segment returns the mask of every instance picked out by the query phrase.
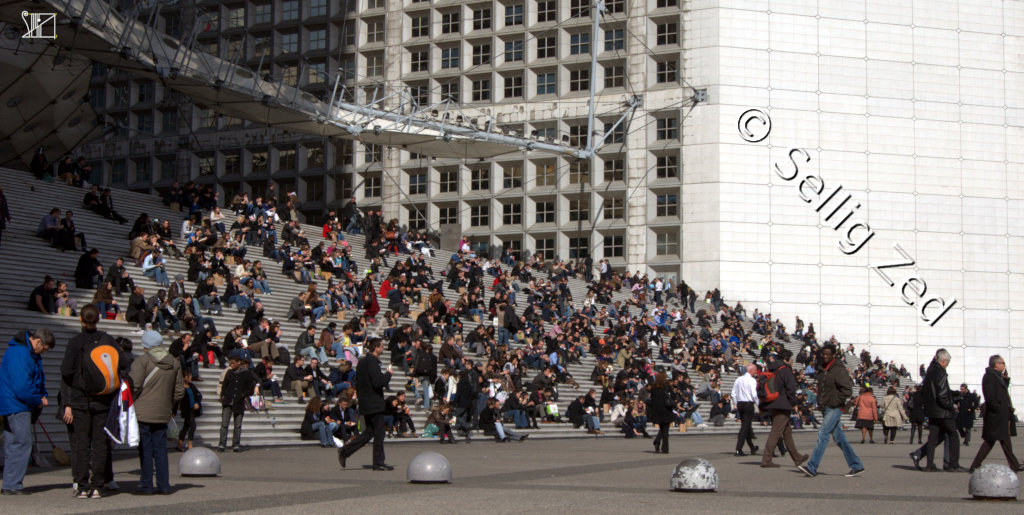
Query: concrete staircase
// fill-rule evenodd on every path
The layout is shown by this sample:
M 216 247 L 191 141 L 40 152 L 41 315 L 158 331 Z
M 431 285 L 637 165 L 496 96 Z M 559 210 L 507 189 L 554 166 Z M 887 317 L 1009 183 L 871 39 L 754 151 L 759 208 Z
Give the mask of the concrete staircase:
M 22 330 L 46 325 L 57 337 L 57 348 L 44 356 L 51 401 L 55 402 L 59 384 L 59 366 L 66 342 L 80 330 L 75 318 L 43 315 L 26 309 L 28 296 L 46 274 L 69 283 L 70 294 L 82 305 L 91 302 L 94 290 L 75 290 L 73 274 L 80 253 L 60 252 L 33 235 L 39 222 L 51 207 L 74 210 L 77 228 L 85 233 L 90 247 L 100 250 L 100 260 L 105 267 L 112 264 L 116 257 L 127 255 L 129 247 L 128 232 L 134 220 L 142 211 L 159 220 L 169 219 L 176 235 L 183 215 L 165 208 L 158 197 L 126 191 L 114 192 L 114 207 L 130 222 L 120 225 L 87 211 L 82 207 L 83 189 L 37 181 L 24 172 L 0 169 L 0 181 L 7 197 L 13 220 L 5 232 L 0 252 L 0 286 L 8 293 L 0 297 L 0 351 L 6 350 L 6 339 Z M 296 434 L 304 413 L 304 406 L 297 404 L 293 396 L 286 395 L 289 403 L 277 405 L 268 413 L 246 415 L 243 443 L 250 445 L 292 445 L 316 442 L 302 442 Z M 278 265 L 261 257 L 260 248 L 251 248 L 248 258 L 263 259 L 273 295 L 262 297 L 267 315 L 281 321 L 284 331 L 282 342 L 291 348 L 302 329 L 297 323 L 284 321 L 291 299 L 306 287 L 281 274 Z M 205 381 L 197 383 L 204 396 L 207 414 L 198 419 L 197 440 L 209 445 L 216 443 L 219 430 L 219 411 L 215 394 L 218 369 L 200 369 L 200 375 Z M 574 429 L 568 424 L 542 424 L 539 430 L 525 430 L 534 438 L 587 437 L 583 429 Z M 567 366 L 585 393 L 589 388 L 602 389 L 588 380 L 596 360 L 589 356 L 580 363 Z M 56 417 L 56 408 L 45 409 L 41 418 L 57 444 L 66 447 L 67 436 Z M 135 326 L 117 321 L 102 321 L 101 329 L 113 335 L 127 337 L 136 343 L 136 353 L 140 352 Z M 228 307 L 222 316 L 213 317 L 221 334 L 242 321 L 243 315 Z M 127 264 L 135 283 L 145 288 L 147 297 L 160 288 L 133 265 Z M 450 259 L 451 252 L 440 251 L 427 259 L 438 276 Z M 358 235 L 348 239 L 358 264 L 365 265 L 363 237 Z M 585 296 L 587 285 L 583 280 L 570 279 L 569 284 L 578 308 Z M 187 272 L 187 261 L 168 258 L 166 267 L 169 277 Z M 560 407 L 563 414 L 574 396 L 571 389 L 560 386 Z M 407 379 L 401 370 L 396 370 L 390 386 L 396 391 L 402 388 Z M 321 241 L 319 227 L 303 226 L 313 246 Z M 704 432 L 736 432 L 738 425 L 731 422 L 720 428 L 709 427 Z M 722 392 L 730 391 L 736 375 L 723 374 Z M 413 417 L 418 429 L 424 426 L 426 413 L 415 409 Z M 468 334 L 479 324 L 464 320 L 464 333 Z M 625 300 L 630 295 L 624 287 L 612 300 Z M 444 287 L 444 295 L 454 302 L 458 294 Z M 699 411 L 708 419 L 710 403 L 703 403 Z M 694 384 L 700 385 L 700 375 L 692 374 Z M 612 427 L 606 426 L 607 435 L 618 434 Z M 799 349 L 794 342 L 788 347 L 796 353 Z M 526 303 L 520 302 L 519 313 Z

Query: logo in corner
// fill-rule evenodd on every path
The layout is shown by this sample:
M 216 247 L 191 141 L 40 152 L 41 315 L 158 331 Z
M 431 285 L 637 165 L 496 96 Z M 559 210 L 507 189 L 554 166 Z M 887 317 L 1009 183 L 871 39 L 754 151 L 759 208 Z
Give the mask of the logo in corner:
M 30 13 L 27 11 L 22 11 L 21 16 L 26 27 L 27 32 L 21 36 L 25 39 L 56 39 L 56 13 Z

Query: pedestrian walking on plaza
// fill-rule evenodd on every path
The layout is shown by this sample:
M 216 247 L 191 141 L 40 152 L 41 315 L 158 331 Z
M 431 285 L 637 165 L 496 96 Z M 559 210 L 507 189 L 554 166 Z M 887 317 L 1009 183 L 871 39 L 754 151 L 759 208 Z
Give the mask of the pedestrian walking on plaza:
M 656 453 L 668 453 L 669 447 L 669 429 L 675 417 L 673 410 L 675 405 L 668 392 L 668 378 L 666 372 L 659 372 L 656 376 L 650 394 L 649 421 L 658 427 L 659 431 L 653 442 Z
M 902 401 L 898 397 L 896 387 L 890 386 L 882 403 L 883 441 L 891 445 L 895 444 L 895 440 L 896 434 L 903 422 L 908 419 L 904 410 Z
M 25 331 L 11 339 L 0 363 L 0 417 L 3 417 L 4 449 L 2 495 L 12 495 L 25 494 L 22 483 L 29 463 L 32 446 L 31 427 L 42 408 L 48 405 L 47 393 L 41 355 L 54 347 L 54 338 L 50 330 L 40 327 L 33 333 Z
M 755 377 L 758 371 L 756 364 L 748 364 L 746 368 L 746 374 L 736 379 L 732 389 L 732 398 L 737 402 L 737 411 L 741 424 L 737 439 L 734 456 L 747 456 L 743 451 L 744 442 L 748 446 L 751 455 L 759 451 L 753 440 L 754 436 L 752 425 L 755 414 L 757 399 L 757 382 Z
M 982 380 L 982 391 L 985 401 L 982 413 L 983 422 L 982 433 L 983 442 L 970 467 L 971 473 L 980 466 L 996 442 L 1001 445 L 1009 467 L 1016 472 L 1023 471 L 1013 452 L 1010 436 L 1016 436 L 1016 429 L 1012 420 L 1013 406 L 1008 390 L 1009 378 L 1006 374 L 1006 366 L 1002 356 L 994 355 L 989 358 L 989 366 L 986 370 Z
M 875 421 L 878 419 L 878 409 L 876 400 L 873 393 L 873 389 L 869 386 L 866 386 L 861 389 L 861 394 L 855 399 L 856 422 L 855 427 L 860 429 L 862 437 L 861 444 L 864 444 L 866 437 L 870 437 L 870 443 L 875 443 L 873 439 L 873 430 Z
M 156 494 L 171 494 L 167 445 L 167 422 L 172 418 L 172 408 L 184 395 L 184 386 L 180 361 L 168 353 L 158 332 L 149 330 L 141 338 L 145 353 L 133 361 L 129 373 L 133 387 L 134 405 L 139 427 L 139 455 L 141 468 L 139 489 L 134 494 L 149 495 L 154 494 L 153 475 L 156 470 Z
M 374 337 L 366 344 L 366 353 L 357 365 L 355 382 L 359 411 L 365 418 L 365 428 L 363 432 L 339 450 L 339 464 L 345 469 L 347 459 L 373 438 L 373 470 L 379 471 L 394 470 L 393 466 L 386 464 L 384 448 L 385 430 L 384 419 L 385 415 L 384 388 L 391 382 L 392 370 L 390 364 L 385 371 L 380 359 L 383 349 L 383 340 Z
M 816 476 L 830 437 L 839 446 L 850 469 L 846 476 L 853 477 L 860 475 L 864 470 L 864 466 L 846 437 L 842 425 L 842 409 L 852 394 L 852 379 L 841 358 L 837 356 L 837 351 L 835 345 L 827 344 L 821 350 L 822 367 L 818 381 L 818 405 L 822 408 L 824 415 L 819 429 L 817 442 L 809 462 L 805 465 L 798 465 L 799 469 L 810 477 Z
M 975 393 L 970 392 L 966 383 L 960 385 L 959 398 L 955 401 L 956 411 L 956 424 L 959 435 L 963 439 L 962 446 L 969 446 L 970 442 L 971 434 L 975 420 L 975 411 L 979 408 L 980 401 Z
M 793 440 L 791 418 L 793 408 L 797 403 L 796 390 L 796 381 L 792 369 L 793 353 L 787 349 L 781 349 L 777 355 L 777 359 L 769 365 L 769 371 L 774 372 L 775 389 L 778 393 L 777 399 L 761 407 L 761 411 L 769 414 L 772 421 L 772 429 L 762 456 L 761 467 L 778 469 L 779 465 L 772 462 L 773 452 L 781 438 L 783 441 L 796 467 L 807 461 L 808 456 L 799 453 Z
M 950 353 L 944 349 L 939 349 L 927 370 L 922 388 L 922 395 L 929 426 L 928 440 L 924 447 L 909 454 L 918 469 L 933 472 L 939 471 L 934 462 L 935 447 L 944 441 L 948 441 L 948 451 L 945 456 L 943 470 L 950 471 L 960 470 L 959 461 L 959 440 L 955 425 L 953 409 L 954 405 L 948 382 L 947 368 L 951 359 Z M 926 467 L 922 469 L 919 462 L 923 458 L 927 458 Z
M 924 404 L 921 390 L 919 386 L 911 386 L 909 394 L 906 403 L 906 410 L 910 423 L 910 439 L 909 443 L 913 445 L 915 430 L 917 434 L 917 443 L 922 445 L 922 440 L 925 418 Z
M 232 444 L 234 452 L 241 452 L 241 432 L 246 406 L 246 402 L 249 396 L 258 394 L 260 390 L 260 382 L 244 362 L 245 358 L 233 353 L 229 359 L 229 365 L 222 375 L 218 395 L 222 407 L 221 416 L 221 425 L 219 438 L 218 451 L 223 453 L 226 449 L 229 425 L 233 420 Z M 242 350 L 237 348 L 236 352 Z

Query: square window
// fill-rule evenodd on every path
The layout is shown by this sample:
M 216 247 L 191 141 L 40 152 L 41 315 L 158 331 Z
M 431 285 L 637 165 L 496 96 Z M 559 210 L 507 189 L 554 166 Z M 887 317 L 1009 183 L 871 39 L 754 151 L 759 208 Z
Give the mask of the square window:
M 470 225 L 474 227 L 485 227 L 489 225 L 489 205 L 475 205 L 471 207 L 471 215 Z
M 458 224 L 458 211 L 456 207 L 440 207 L 439 210 L 439 224 L 443 225 L 447 225 Z
M 503 167 L 503 188 L 507 189 L 520 188 L 522 187 L 522 167 L 518 165 L 508 165 Z
M 478 102 L 483 101 L 489 101 L 491 97 L 491 83 L 490 79 L 481 79 L 472 81 L 472 91 L 471 95 L 472 101 Z
M 322 168 L 324 165 L 324 154 L 323 147 L 319 145 L 315 145 L 311 146 L 303 146 L 306 154 L 306 168 Z
M 254 24 L 272 23 L 272 5 L 268 3 L 269 4 L 256 5 L 254 8 Z
M 656 255 L 661 256 L 668 256 L 677 255 L 679 252 L 679 248 L 678 233 L 658 233 L 656 239 Z
M 585 91 L 589 90 L 589 80 L 590 70 L 570 70 L 570 76 L 569 91 Z
M 538 23 L 552 21 L 556 21 L 556 17 L 557 5 L 555 0 L 539 0 L 537 3 L 537 19 Z
M 149 158 L 134 160 L 135 168 L 135 182 L 149 182 L 152 177 L 152 170 L 151 163 Z
M 366 72 L 367 76 L 383 76 L 384 72 L 384 55 L 380 53 L 376 53 L 367 55 Z
M 456 103 L 460 102 L 460 84 L 457 78 L 450 82 L 442 84 L 439 86 L 441 98 L 443 100 L 447 99 Z
M 625 174 L 624 173 L 624 160 L 619 158 L 614 159 L 607 159 L 603 161 L 604 175 L 604 181 L 608 182 L 619 181 L 624 181 Z
M 224 175 L 240 174 L 241 172 L 240 152 L 230 152 L 224 153 Z
M 485 44 L 478 44 L 473 46 L 473 60 L 472 64 L 476 66 L 488 64 L 491 62 L 491 45 L 487 43 Z
M 176 132 L 178 127 L 177 124 L 178 119 L 176 111 L 161 111 L 161 115 L 162 131 Z
M 105 107 L 106 102 L 106 91 L 103 85 L 90 88 L 89 97 L 90 105 L 95 109 Z
M 412 16 L 411 21 L 411 37 L 415 38 L 418 37 L 429 37 L 429 15 L 425 14 L 417 14 Z
M 573 185 L 585 184 L 589 184 L 590 180 L 590 169 L 589 160 L 577 160 L 569 164 L 569 183 Z
M 677 81 L 677 61 L 673 60 L 669 61 L 659 61 L 656 66 L 656 79 L 657 83 L 668 83 Z
M 228 15 L 227 19 L 228 23 L 228 28 L 237 28 L 245 26 L 246 14 L 245 7 L 228 8 Z
M 154 83 L 146 81 L 148 82 L 142 82 L 138 84 L 138 103 L 147 103 L 155 101 L 155 88 Z
M 537 253 L 541 255 L 544 259 L 551 260 L 555 258 L 555 242 L 554 238 L 544 238 L 542 239 L 536 239 L 535 241 L 537 249 Z
M 553 36 L 549 37 L 537 38 L 537 59 L 549 58 L 553 58 L 557 56 L 556 51 L 556 38 Z
M 590 0 L 571 0 L 570 5 L 570 17 L 573 18 L 585 17 L 589 16 Z
M 514 41 L 509 41 L 505 42 L 505 51 L 504 56 L 506 62 L 523 61 L 523 40 L 516 40 Z
M 536 168 L 536 175 L 535 184 L 538 186 L 556 186 L 556 173 L 555 164 L 548 163 L 546 164 L 538 164 Z
M 199 175 L 202 176 L 216 175 L 216 158 L 213 154 L 207 155 L 199 156 Z
M 146 112 L 137 114 L 136 119 L 137 127 L 137 131 L 144 134 L 152 134 L 154 129 L 153 124 L 153 115 L 149 112 Z
M 589 200 L 585 198 L 581 199 L 571 199 L 569 202 L 569 222 L 585 221 L 589 221 Z
M 609 235 L 604 237 L 604 243 L 603 247 L 604 251 L 604 257 L 624 257 L 624 237 L 620 235 Z
M 421 230 L 427 228 L 427 221 L 425 215 L 422 210 L 417 208 L 414 206 L 410 206 L 408 210 L 409 214 L 409 229 L 414 230 Z
M 539 73 L 537 76 L 537 95 L 554 94 L 556 93 L 556 74 L 552 71 L 547 73 Z
M 260 151 L 255 151 L 251 152 L 251 173 L 259 173 L 266 172 L 268 168 L 268 152 L 264 150 Z
M 523 95 L 523 77 L 520 75 L 513 76 L 503 76 L 504 84 L 504 98 L 521 98 Z
M 282 21 L 297 20 L 299 17 L 299 0 L 287 0 L 282 2 Z
M 296 149 L 280 149 L 278 157 L 278 170 L 292 170 L 296 168 Z
M 427 50 L 419 50 L 411 52 L 411 57 L 410 61 L 411 67 L 411 72 L 429 72 L 429 55 Z
M 625 0 L 606 0 L 605 5 L 609 13 L 625 13 Z
M 603 218 L 606 220 L 624 219 L 624 201 L 620 198 L 605 198 L 603 202 Z
M 382 192 L 381 183 L 381 178 L 380 174 L 367 174 L 364 179 L 364 197 L 369 197 L 373 198 L 380 197 Z
M 605 143 L 623 143 L 624 139 L 624 124 L 620 123 L 618 126 L 613 128 L 614 124 L 613 122 L 604 122 L 604 132 L 606 136 Z
M 471 171 L 471 189 L 476 191 L 483 190 L 490 190 L 490 169 L 475 169 Z
M 309 17 L 322 16 L 327 16 L 327 0 L 309 0 Z
M 126 184 L 126 165 L 124 159 L 121 160 L 116 160 L 111 163 L 111 183 L 116 184 Z M 200 175 L 204 175 L 203 170 L 204 158 L 200 158 Z M 216 170 L 211 166 L 211 174 Z
M 656 43 L 658 46 L 665 45 L 673 45 L 678 43 L 678 25 L 674 22 L 670 22 L 668 23 L 658 24 L 656 28 Z
M 589 238 L 585 237 L 576 237 L 572 238 L 569 238 L 569 259 L 581 259 L 589 256 Z
M 590 53 L 590 33 L 578 33 L 570 35 L 570 55 L 578 55 Z
M 605 51 L 615 51 L 624 49 L 625 33 L 624 29 L 611 29 L 605 31 L 604 35 L 605 37 Z
M 624 83 L 624 66 L 619 65 L 604 66 L 604 88 L 610 88 L 623 87 Z
M 309 31 L 309 50 L 321 50 L 326 48 L 326 40 L 327 38 L 326 29 L 317 29 Z
M 408 193 L 411 195 L 423 194 L 427 194 L 427 176 L 426 172 L 420 171 L 421 172 L 410 173 L 409 178 L 409 189 Z
M 678 119 L 674 117 L 666 117 L 656 119 L 656 136 L 658 140 L 669 140 L 678 138 Z
M 657 8 L 673 7 L 677 5 L 677 0 L 657 0 L 656 3 Z
M 658 194 L 656 197 L 656 216 L 660 217 L 671 216 L 678 216 L 678 202 L 676 194 Z
M 456 34 L 460 32 L 460 14 L 456 11 L 451 13 L 446 13 L 442 14 L 442 22 L 441 26 L 443 34 Z
M 522 204 L 518 203 L 512 204 L 503 204 L 503 225 L 518 225 L 522 223 Z
M 375 19 L 367 22 L 367 43 L 384 42 L 385 21 L 382 19 Z
M 552 201 L 540 201 L 535 203 L 535 217 L 536 223 L 553 223 L 555 220 L 555 203 Z
M 326 67 L 326 63 L 319 62 L 317 63 L 310 63 L 307 68 L 307 85 L 321 84 L 326 82 L 327 76 Z
M 176 157 L 172 155 L 168 156 L 161 156 L 159 159 L 160 168 L 159 175 L 159 180 L 174 180 L 176 177 Z
M 523 25 L 523 16 L 524 10 L 522 4 L 511 5 L 505 6 L 505 26 Z
M 298 52 L 298 34 L 293 32 L 294 33 L 285 33 L 281 35 L 281 53 L 294 53 Z
M 460 49 L 456 47 L 446 48 L 442 49 L 441 67 L 444 69 L 455 68 L 460 67 L 459 63 Z
M 656 159 L 656 178 L 660 179 L 673 178 L 678 178 L 678 157 L 673 155 L 671 156 L 658 156 Z
M 479 8 L 473 10 L 473 30 L 483 30 L 491 28 L 491 8 Z
M 440 193 L 458 193 L 458 171 L 454 170 L 442 170 L 440 173 Z
M 346 199 L 353 196 L 352 179 L 352 174 L 338 174 L 334 176 L 334 199 Z

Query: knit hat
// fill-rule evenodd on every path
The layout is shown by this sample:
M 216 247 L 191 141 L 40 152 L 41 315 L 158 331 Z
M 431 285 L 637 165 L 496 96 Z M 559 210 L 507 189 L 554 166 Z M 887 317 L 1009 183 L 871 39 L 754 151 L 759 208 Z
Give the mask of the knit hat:
M 144 349 L 149 349 L 161 346 L 163 342 L 162 336 L 157 332 L 152 330 L 148 330 L 143 334 L 141 339 L 142 345 Z

